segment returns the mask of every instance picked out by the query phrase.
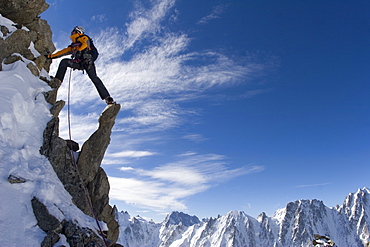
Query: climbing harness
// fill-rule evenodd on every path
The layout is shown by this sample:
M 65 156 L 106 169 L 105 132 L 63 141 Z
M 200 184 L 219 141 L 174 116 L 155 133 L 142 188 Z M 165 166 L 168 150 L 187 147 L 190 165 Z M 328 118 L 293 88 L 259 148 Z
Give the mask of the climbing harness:
M 93 210 L 93 206 L 88 192 L 79 172 L 77 164 L 75 157 L 73 153 L 72 145 L 72 141 L 70 141 L 70 149 L 72 160 L 72 162 L 76 170 L 81 183 L 82 187 L 84 191 L 86 202 L 87 202 L 90 209 L 91 213 L 95 220 L 99 230 L 99 233 L 103 239 L 104 243 L 106 247 L 109 247 L 106 237 L 105 237 L 101 227 L 98 219 Z M 69 139 L 72 140 L 71 121 L 71 116 L 70 118 L 71 113 L 70 106 L 71 85 L 72 70 L 71 68 L 70 71 L 68 86 L 67 106 L 68 116 L 68 123 L 69 135 Z

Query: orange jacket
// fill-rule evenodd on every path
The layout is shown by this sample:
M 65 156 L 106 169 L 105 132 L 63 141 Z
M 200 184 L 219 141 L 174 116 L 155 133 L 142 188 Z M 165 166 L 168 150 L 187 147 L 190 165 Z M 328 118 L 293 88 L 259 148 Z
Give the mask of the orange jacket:
M 89 41 L 90 43 L 88 36 L 87 36 L 83 34 L 77 33 L 70 36 L 70 37 L 72 41 L 72 44 L 66 48 L 63 49 L 53 54 L 49 55 L 48 54 L 48 58 L 58 58 L 67 55 L 72 54 L 77 51 L 82 51 L 87 48 L 89 47 Z

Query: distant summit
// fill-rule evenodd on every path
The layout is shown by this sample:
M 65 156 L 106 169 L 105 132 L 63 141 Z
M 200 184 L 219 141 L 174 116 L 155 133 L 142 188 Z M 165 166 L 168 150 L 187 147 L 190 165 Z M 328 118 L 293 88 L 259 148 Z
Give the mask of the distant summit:
M 167 228 L 170 225 L 182 225 L 188 227 L 192 226 L 192 225 L 200 223 L 200 221 L 197 216 L 191 216 L 187 214 L 180 212 L 174 211 L 166 217 L 163 223 Z

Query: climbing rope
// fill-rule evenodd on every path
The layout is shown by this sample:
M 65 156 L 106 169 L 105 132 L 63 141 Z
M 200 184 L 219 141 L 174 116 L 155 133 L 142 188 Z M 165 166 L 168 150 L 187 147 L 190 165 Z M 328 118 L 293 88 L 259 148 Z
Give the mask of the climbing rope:
M 68 116 L 68 127 L 69 131 L 70 149 L 72 160 L 72 162 L 76 170 L 84 191 L 85 197 L 85 199 L 90 209 L 91 213 L 95 220 L 99 230 L 99 232 L 103 240 L 106 247 L 110 247 L 109 246 L 103 232 L 98 219 L 94 212 L 92 202 L 88 192 L 80 174 L 78 168 L 77 163 L 74 156 L 72 146 L 72 141 L 71 120 L 70 99 L 71 91 L 71 87 L 72 69 L 70 69 L 70 72 L 68 86 L 67 106 Z

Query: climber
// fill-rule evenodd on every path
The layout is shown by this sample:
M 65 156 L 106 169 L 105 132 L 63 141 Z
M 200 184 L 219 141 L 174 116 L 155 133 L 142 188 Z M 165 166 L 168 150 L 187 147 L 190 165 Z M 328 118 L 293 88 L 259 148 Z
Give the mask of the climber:
M 88 36 L 84 34 L 84 28 L 80 26 L 76 26 L 72 31 L 70 37 L 72 41 L 71 45 L 64 49 L 53 54 L 50 54 L 46 56 L 49 59 L 59 58 L 60 57 L 71 54 L 73 59 L 63 59 L 60 63 L 55 78 L 59 83 L 62 83 L 68 66 L 69 67 L 74 69 L 85 70 L 87 74 L 91 80 L 94 84 L 102 100 L 105 100 L 107 104 L 113 104 L 114 102 L 108 91 L 101 80 L 97 75 L 95 66 L 94 62 L 98 54 L 96 49 L 91 40 Z

